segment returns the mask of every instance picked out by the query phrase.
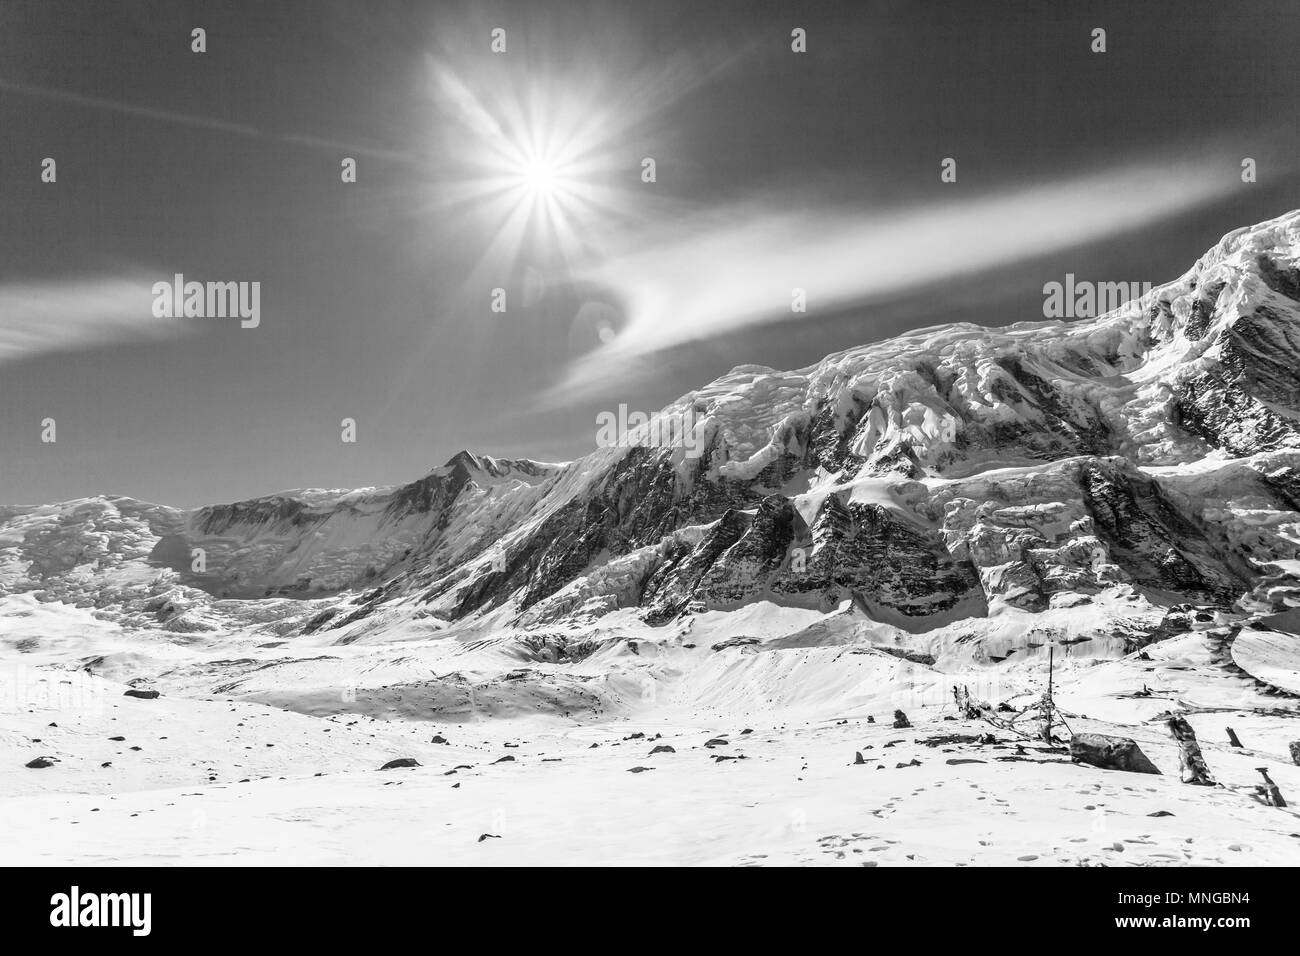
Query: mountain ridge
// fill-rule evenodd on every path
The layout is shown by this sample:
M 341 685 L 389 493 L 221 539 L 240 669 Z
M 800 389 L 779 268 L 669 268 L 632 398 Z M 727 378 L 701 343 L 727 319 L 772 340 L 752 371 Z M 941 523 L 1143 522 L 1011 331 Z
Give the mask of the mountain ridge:
M 286 633 L 330 634 L 345 642 L 416 621 L 441 629 L 479 618 L 522 630 L 587 625 L 622 611 L 654 626 L 761 601 L 828 612 L 842 610 L 916 634 L 1012 608 L 1032 613 L 1089 603 L 1114 590 L 1134 589 L 1156 607 L 1190 602 L 1246 614 L 1281 611 L 1300 585 L 1292 566 L 1300 552 L 1300 212 L 1230 232 L 1179 278 L 1095 320 L 1019 322 L 1008 326 L 938 325 L 838 352 L 795 372 L 744 364 L 660 410 L 692 422 L 695 454 L 638 437 L 563 464 L 460 453 L 413 483 L 340 492 L 308 489 L 183 511 L 116 495 L 0 511 L 0 591 L 85 604 L 134 623 L 183 631 L 221 627 L 234 602 L 264 602 L 255 615 Z

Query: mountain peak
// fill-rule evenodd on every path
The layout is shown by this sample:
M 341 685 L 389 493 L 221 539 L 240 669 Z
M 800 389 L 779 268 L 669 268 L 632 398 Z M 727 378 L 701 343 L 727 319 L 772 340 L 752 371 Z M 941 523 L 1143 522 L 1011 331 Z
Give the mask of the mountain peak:
M 1102 600 L 1117 588 L 1153 588 L 1178 600 L 1277 610 L 1300 593 L 1300 577 L 1291 578 L 1300 503 L 1300 210 L 1228 235 L 1181 277 L 1095 318 L 1027 322 L 996 329 L 967 324 L 931 327 L 843 351 L 795 372 L 743 364 L 665 410 L 691 406 L 690 434 L 591 454 L 577 467 L 459 452 L 424 478 L 399 487 L 343 493 L 297 493 L 202 509 L 54 507 L 0 512 L 4 550 L 16 555 L 0 588 L 77 596 L 125 614 L 141 594 L 179 586 L 217 597 L 341 597 L 328 613 L 313 611 L 300 625 L 351 640 L 416 612 L 454 623 L 501 615 L 518 627 L 552 626 L 628 612 L 655 624 L 760 602 L 823 611 L 843 605 L 912 634 L 1011 608 L 1034 613 Z M 193 570 L 189 555 L 202 551 L 206 569 Z

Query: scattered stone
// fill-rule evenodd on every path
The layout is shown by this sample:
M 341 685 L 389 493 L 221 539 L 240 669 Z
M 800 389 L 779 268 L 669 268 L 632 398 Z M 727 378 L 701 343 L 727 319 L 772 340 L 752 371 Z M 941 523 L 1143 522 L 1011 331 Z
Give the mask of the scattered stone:
M 865 765 L 866 761 L 861 752 L 859 751 L 855 751 L 854 765 Z
M 921 762 L 914 757 L 910 762 L 904 763 L 899 763 L 896 765 L 896 769 L 906 768 L 913 766 L 922 766 Z
M 1292 761 L 1295 765 L 1300 765 L 1300 741 L 1293 741 L 1289 743 L 1289 749 Z
M 25 767 L 32 769 L 40 769 L 52 767 L 57 762 L 57 758 L 43 757 L 38 757 L 25 764 Z
M 448 742 L 445 738 L 440 735 L 435 735 L 430 742 L 434 744 L 447 744 Z
M 484 833 L 479 836 L 477 842 L 481 843 L 490 838 L 495 839 L 500 839 L 500 836 L 496 834 Z
M 655 769 L 656 768 L 641 766 L 637 766 L 632 768 L 629 768 L 628 772 L 635 773 L 640 773 L 648 771 Z
M 498 760 L 493 761 L 494 764 L 505 762 L 514 762 L 516 758 L 512 755 L 507 755 L 496 759 Z
M 944 734 L 922 739 L 917 742 L 930 747 L 936 747 L 954 744 L 996 743 L 996 739 L 990 734 L 981 735 L 963 734 Z
M 641 739 L 645 738 L 645 734 L 642 732 L 636 732 L 622 739 L 624 740 L 632 740 Z
M 723 738 L 714 738 L 707 741 L 704 745 L 706 747 L 722 746 L 729 745 L 729 742 Z
M 900 709 L 896 709 L 894 713 L 894 720 L 892 725 L 894 729 L 904 729 L 912 727 L 912 725 L 904 712 Z
M 1155 818 L 1164 817 L 1171 817 L 1175 815 L 1172 812 L 1164 810 L 1160 810 L 1147 814 L 1147 816 Z
M 1230 743 L 1233 747 L 1239 748 L 1244 747 L 1234 729 L 1230 727 L 1225 727 Z
M 132 688 L 124 692 L 124 696 L 147 700 L 156 699 L 161 695 L 157 690 L 141 690 Z
M 1161 774 L 1140 749 L 1135 741 L 1129 738 L 1092 733 L 1074 734 L 1070 742 L 1070 753 L 1072 761 L 1091 765 L 1103 769 L 1138 773 Z
M 739 733 L 742 735 L 747 735 L 753 733 L 753 730 L 750 728 L 745 728 Z
M 111 741 L 118 742 L 124 742 L 126 738 L 123 736 L 114 736 L 107 739 Z
M 875 719 L 874 716 L 868 715 L 867 720 L 868 723 L 875 723 Z
M 653 748 L 650 755 L 653 755 L 659 753 L 676 753 L 675 748 L 669 745 L 660 745 Z
M 954 758 L 944 761 L 948 765 L 979 764 L 985 764 L 987 761 L 973 758 Z
M 422 766 L 413 758 L 397 758 L 386 763 L 378 769 L 385 770 L 401 768 L 416 767 Z

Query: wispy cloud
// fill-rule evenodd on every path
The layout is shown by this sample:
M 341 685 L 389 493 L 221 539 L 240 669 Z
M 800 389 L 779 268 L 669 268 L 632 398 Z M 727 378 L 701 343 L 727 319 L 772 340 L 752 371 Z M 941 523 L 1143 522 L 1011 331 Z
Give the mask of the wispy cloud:
M 340 141 L 332 138 L 278 131 L 268 131 L 249 124 L 229 121 L 218 118 L 184 113 L 82 94 L 70 91 L 19 83 L 0 78 L 0 91 L 116 113 L 143 119 L 250 138 L 268 138 L 307 147 L 334 150 L 344 150 L 351 154 L 410 163 L 417 162 L 419 158 L 410 153 L 379 146 Z
M 964 183 L 948 185 L 952 199 L 909 208 L 849 213 L 834 208 L 830 188 L 816 196 L 762 195 L 735 206 L 668 223 L 626 244 L 583 276 L 622 301 L 626 324 L 614 340 L 576 361 L 554 393 L 558 396 L 591 391 L 653 366 L 645 358 L 667 349 L 765 323 L 806 322 L 843 306 L 889 297 L 1002 268 L 1052 251 L 1096 242 L 1218 200 L 1240 188 L 1238 157 L 1201 147 L 1193 160 L 1166 156 L 994 194 L 963 195 Z M 808 314 L 792 313 L 791 299 L 794 288 L 807 290 Z
M 163 340 L 197 328 L 195 323 L 153 317 L 152 278 L 126 277 L 102 277 L 65 280 L 11 282 L 0 284 L 0 363 L 20 361 L 51 353 L 84 349 L 127 341 Z

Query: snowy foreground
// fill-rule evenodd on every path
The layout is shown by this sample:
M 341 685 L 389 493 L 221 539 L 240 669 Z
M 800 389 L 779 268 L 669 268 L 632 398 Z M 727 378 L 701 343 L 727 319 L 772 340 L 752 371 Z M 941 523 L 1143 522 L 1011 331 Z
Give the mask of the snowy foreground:
M 1118 660 L 1058 654 L 1057 693 L 1072 729 L 1132 736 L 1164 774 L 1157 776 L 1098 770 L 980 721 L 956 719 L 948 687 L 959 680 L 976 693 L 1024 707 L 1044 686 L 1044 658 L 948 675 L 860 645 L 790 646 L 784 635 L 830 617 L 769 605 L 699 616 L 690 630 L 645 630 L 647 640 L 612 642 L 582 662 L 513 669 L 508 642 L 420 639 L 357 647 L 258 647 L 250 637 L 175 644 L 108 625 L 77 608 L 31 602 L 2 619 L 10 636 L 36 630 L 47 638 L 6 671 L 0 734 L 0 858 L 11 864 L 578 864 L 1109 865 L 1300 864 L 1300 814 L 1255 800 L 1260 765 L 1300 807 L 1300 767 L 1289 765 L 1288 742 L 1300 737 L 1300 710 L 1219 661 L 1203 633 L 1180 635 Z M 1157 715 L 1177 705 L 1190 715 L 1219 788 L 1180 784 L 1177 751 Z M 123 697 L 127 684 L 56 666 L 72 644 L 153 678 L 157 699 Z M 1296 660 L 1255 648 L 1277 677 L 1294 676 Z M 759 635 L 759 643 L 711 649 L 736 634 Z M 421 766 L 380 771 L 382 764 L 406 756 Z M 914 727 L 892 729 L 895 708 L 906 711 Z M 1245 748 L 1230 747 L 1224 727 L 1233 726 Z M 235 663 L 244 677 L 213 683 Z M 23 766 L 41 755 L 53 759 L 49 768 Z M 446 696 L 461 679 L 465 697 Z

